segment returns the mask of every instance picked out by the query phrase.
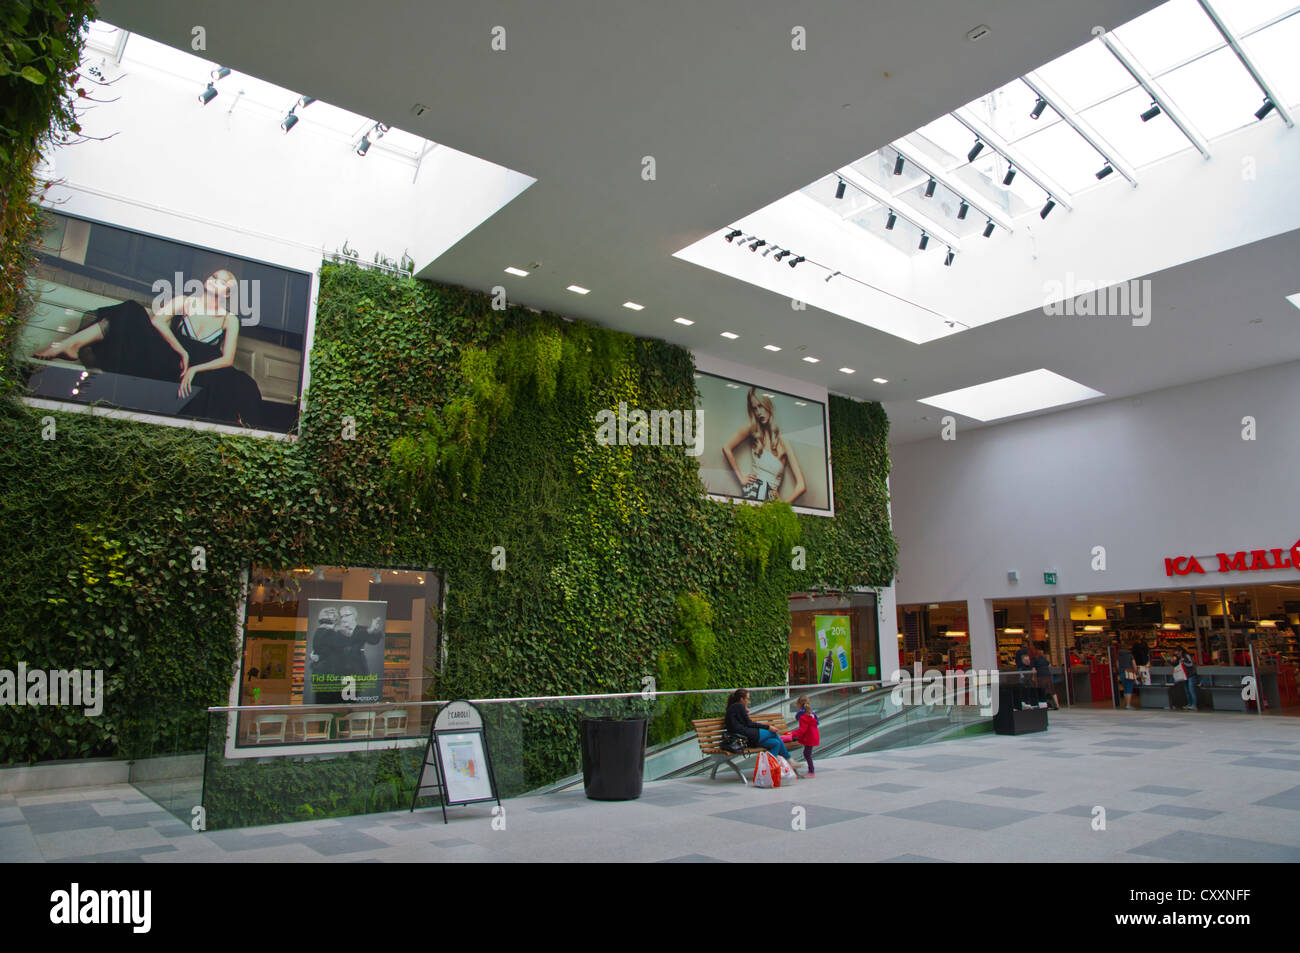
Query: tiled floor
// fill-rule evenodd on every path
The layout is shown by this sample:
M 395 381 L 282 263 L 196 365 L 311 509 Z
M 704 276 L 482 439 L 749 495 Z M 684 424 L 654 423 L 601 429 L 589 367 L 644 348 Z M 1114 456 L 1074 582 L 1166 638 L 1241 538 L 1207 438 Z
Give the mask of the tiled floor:
M 721 777 L 650 783 L 637 802 L 594 802 L 575 792 L 505 801 L 504 830 L 487 805 L 453 808 L 446 826 L 437 808 L 198 834 L 129 785 L 0 796 L 0 861 L 163 862 L 336 861 L 639 861 L 858 860 L 882 862 L 1007 861 L 1179 862 L 1184 861 L 1300 862 L 1300 721 L 1207 713 L 1078 710 L 1053 714 L 1049 733 L 1011 737 L 985 736 L 818 762 L 817 776 L 774 790 L 758 790 Z

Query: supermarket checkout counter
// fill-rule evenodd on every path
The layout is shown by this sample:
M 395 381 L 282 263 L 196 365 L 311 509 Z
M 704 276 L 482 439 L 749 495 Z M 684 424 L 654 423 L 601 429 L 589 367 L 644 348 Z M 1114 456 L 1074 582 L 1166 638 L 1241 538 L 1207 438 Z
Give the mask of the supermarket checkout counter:
M 1243 691 L 1252 673 L 1250 666 L 1204 666 L 1197 669 L 1197 704 L 1199 708 L 1209 708 L 1219 711 L 1252 711 L 1256 706 L 1243 697 Z M 1138 685 L 1141 707 L 1170 709 L 1186 705 L 1186 682 L 1173 682 L 1173 666 L 1154 666 L 1150 668 L 1152 685 Z M 1280 699 L 1276 669 L 1271 666 L 1258 666 L 1255 674 L 1259 677 L 1255 692 L 1276 710 L 1280 705 Z

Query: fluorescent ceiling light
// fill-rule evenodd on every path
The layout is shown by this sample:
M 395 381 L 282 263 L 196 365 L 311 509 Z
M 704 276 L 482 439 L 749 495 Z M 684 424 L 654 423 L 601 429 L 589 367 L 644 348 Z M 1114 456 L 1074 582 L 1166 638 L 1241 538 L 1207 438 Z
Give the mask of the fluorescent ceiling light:
M 529 272 L 512 266 L 504 269 L 506 273 L 517 276 L 524 277 L 529 275 Z
M 735 389 L 739 389 L 740 385 L 733 383 L 728 382 L 726 385 L 728 388 Z
M 874 383 L 883 384 L 889 383 L 887 379 L 877 377 L 873 379 Z
M 820 359 L 815 357 L 810 356 L 806 356 L 802 358 L 802 360 L 809 363 L 818 363 Z
M 806 402 L 797 400 L 794 402 L 796 406 L 807 406 Z
M 575 284 L 567 287 L 567 290 L 584 295 L 589 293 L 591 289 L 584 288 Z
M 739 335 L 728 331 L 724 331 L 719 335 L 727 339 L 732 340 L 738 339 Z
M 687 319 L 683 317 L 676 317 L 673 322 L 680 324 L 684 326 L 691 326 L 695 323 L 693 320 Z
M 995 420 L 1102 396 L 1102 392 L 1087 387 L 1048 370 L 1040 369 L 924 398 L 919 402 L 981 421 Z
M 764 349 L 774 352 L 777 352 L 781 350 L 781 347 L 773 345 L 767 344 L 769 345 L 764 345 Z
M 628 302 L 624 302 L 622 306 L 631 310 L 637 311 L 644 310 L 644 306 L 630 301 L 626 301 Z
M 846 367 L 842 367 L 838 369 L 841 373 L 850 374 L 855 373 L 855 369 L 850 368 Z

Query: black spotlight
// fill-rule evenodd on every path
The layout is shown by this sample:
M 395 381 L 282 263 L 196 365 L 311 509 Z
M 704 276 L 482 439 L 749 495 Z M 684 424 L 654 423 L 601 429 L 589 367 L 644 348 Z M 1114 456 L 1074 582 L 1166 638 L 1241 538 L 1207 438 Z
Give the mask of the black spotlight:
M 983 232 L 983 237 L 988 238 L 992 235 L 995 227 L 993 222 L 989 219 Z
M 1150 108 L 1141 114 L 1140 118 L 1143 122 L 1147 122 L 1161 114 L 1161 109 L 1159 105 L 1153 102 Z
M 751 252 L 755 252 L 758 248 L 767 244 L 765 240 L 760 239 L 754 242 L 750 247 Z
M 365 156 L 371 146 L 371 142 L 368 135 L 364 135 L 357 147 L 356 152 L 359 156 Z
M 1002 182 L 1005 187 L 1011 185 L 1016 173 L 1013 167 L 1009 165 L 1008 170 Z
M 944 262 L 945 266 L 952 266 L 955 256 L 953 250 L 949 246 L 946 257 Z
M 1256 120 L 1263 120 L 1275 107 L 1275 105 L 1270 98 L 1266 97 L 1263 104 L 1255 113 Z
M 794 267 L 806 260 L 804 256 L 800 256 L 793 259 L 789 262 L 789 266 L 793 269 Z
M 1114 171 L 1112 166 L 1108 163 L 1100 170 L 1096 174 L 1096 178 L 1099 180 L 1104 178 L 1109 175 Z
M 780 250 L 774 257 L 774 261 L 778 262 L 782 261 L 785 257 L 789 256 L 793 253 L 788 250 Z
M 959 207 L 957 215 L 957 219 L 964 220 L 966 217 L 970 207 L 968 203 L 963 199 Z
M 205 105 L 218 95 L 213 83 L 209 82 L 205 90 L 200 94 L 198 98 L 201 104 Z
M 299 105 L 305 108 L 306 107 L 317 101 L 314 97 L 305 96 L 300 98 Z
M 281 124 L 281 128 L 286 134 L 291 131 L 294 126 L 298 123 L 299 119 L 296 115 L 293 109 L 291 109 Z
M 974 145 L 968 153 L 968 162 L 973 162 L 978 155 L 982 150 L 984 145 L 981 140 L 977 139 Z
M 1041 115 L 1048 104 L 1044 98 L 1040 97 L 1037 99 L 1034 107 L 1030 114 L 1031 118 L 1037 120 Z
M 890 209 L 885 225 L 886 230 L 891 230 L 894 228 L 897 218 L 896 214 Z
M 923 230 L 920 241 L 918 246 L 920 250 L 924 250 L 928 247 L 929 237 Z
M 729 243 L 733 242 L 734 239 L 738 237 L 742 234 L 741 230 L 733 230 L 725 236 L 725 240 Z
M 218 80 L 222 79 L 231 74 L 231 69 L 226 67 L 219 67 L 211 72 L 212 80 Z
M 846 191 L 846 185 L 843 179 L 840 179 L 837 186 L 835 194 L 835 199 L 843 199 Z
M 1054 200 L 1049 196 L 1048 200 L 1040 212 L 1040 218 L 1045 219 L 1055 206 L 1056 204 Z
M 904 159 L 901 154 L 897 156 L 893 172 L 894 175 L 901 175 L 904 168 Z
M 930 177 L 924 194 L 926 198 L 932 198 L 936 188 L 936 180 Z

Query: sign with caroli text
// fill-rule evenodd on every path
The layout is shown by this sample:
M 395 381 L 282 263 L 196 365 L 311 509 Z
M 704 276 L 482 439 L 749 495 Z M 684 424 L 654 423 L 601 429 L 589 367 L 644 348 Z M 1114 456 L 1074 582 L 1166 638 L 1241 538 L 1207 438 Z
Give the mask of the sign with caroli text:
M 1183 556 L 1165 558 L 1166 576 L 1195 574 L 1257 571 L 1300 568 L 1300 539 L 1288 551 L 1283 548 L 1261 549 L 1249 551 L 1238 551 L 1232 554 L 1220 552 L 1211 557 Z M 1210 563 L 1211 569 L 1205 568 L 1202 559 Z M 1210 560 L 1217 559 L 1217 565 Z

